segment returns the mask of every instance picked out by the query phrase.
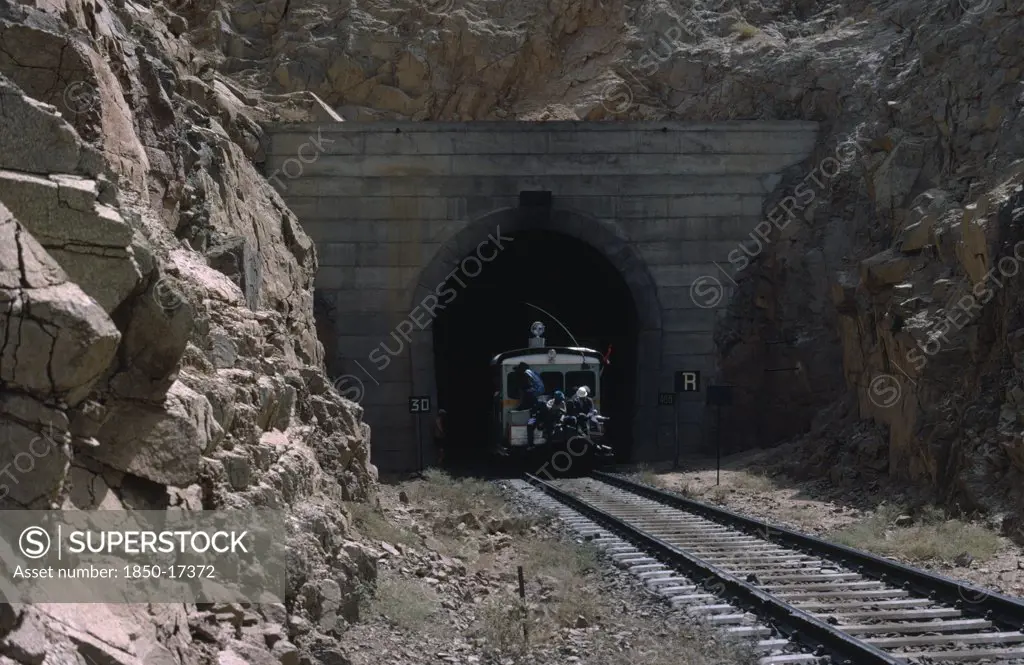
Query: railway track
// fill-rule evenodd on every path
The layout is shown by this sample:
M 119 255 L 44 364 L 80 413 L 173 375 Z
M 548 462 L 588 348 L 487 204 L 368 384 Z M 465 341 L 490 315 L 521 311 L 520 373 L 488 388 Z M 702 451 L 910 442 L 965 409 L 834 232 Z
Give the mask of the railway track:
M 802 664 L 887 665 L 958 663 L 1024 665 L 1024 602 L 863 552 L 753 519 L 609 474 L 596 472 L 589 478 L 548 482 L 527 474 L 526 480 L 538 497 L 585 537 L 592 538 L 612 558 L 675 606 L 737 637 L 752 639 L 764 665 Z

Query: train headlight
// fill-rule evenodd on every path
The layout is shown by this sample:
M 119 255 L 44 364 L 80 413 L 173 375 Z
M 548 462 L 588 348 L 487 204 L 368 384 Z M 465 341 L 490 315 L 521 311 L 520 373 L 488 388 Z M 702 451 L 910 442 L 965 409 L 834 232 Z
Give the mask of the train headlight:
M 552 349 L 550 349 L 547 354 L 548 360 L 549 363 L 553 363 L 555 362 L 557 358 L 557 354 L 556 350 Z

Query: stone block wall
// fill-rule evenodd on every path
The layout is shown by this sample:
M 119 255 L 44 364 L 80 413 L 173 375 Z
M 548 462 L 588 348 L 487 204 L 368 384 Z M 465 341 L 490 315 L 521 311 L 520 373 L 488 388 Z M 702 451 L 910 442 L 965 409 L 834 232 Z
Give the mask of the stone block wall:
M 320 265 L 316 287 L 335 312 L 335 350 L 344 357 L 345 386 L 360 397 L 372 430 L 373 460 L 383 471 L 417 469 L 420 444 L 429 455 L 429 422 L 423 421 L 418 442 L 414 417 L 408 413 L 408 396 L 435 393 L 430 327 L 413 334 L 406 348 L 381 371 L 367 357 L 389 335 L 473 248 L 499 225 L 504 234 L 537 224 L 517 209 L 521 190 L 551 190 L 553 199 L 552 227 L 598 247 L 619 270 L 631 287 L 641 320 L 634 455 L 639 460 L 667 459 L 674 455 L 674 409 L 657 406 L 658 392 L 671 392 L 674 370 L 698 370 L 709 380 L 716 370 L 712 333 L 717 314 L 729 302 L 731 282 L 719 268 L 762 219 L 763 200 L 779 184 L 781 171 L 808 158 L 818 136 L 815 122 L 662 123 L 492 122 L 462 123 L 383 122 L 280 125 L 270 128 L 265 171 L 317 245 Z M 681 437 L 687 446 L 703 437 L 704 392 L 684 396 L 678 410 Z

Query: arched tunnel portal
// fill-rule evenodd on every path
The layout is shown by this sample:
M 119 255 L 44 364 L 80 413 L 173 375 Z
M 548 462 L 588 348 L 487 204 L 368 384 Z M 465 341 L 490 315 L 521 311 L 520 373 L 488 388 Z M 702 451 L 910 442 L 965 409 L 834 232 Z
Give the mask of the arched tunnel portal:
M 464 431 L 471 431 L 478 397 L 469 369 L 489 362 L 491 351 L 524 344 L 532 320 L 543 319 L 554 342 L 561 328 L 521 302 L 531 302 L 558 317 L 587 345 L 613 345 L 609 382 L 618 394 L 605 405 L 619 428 L 630 422 L 631 461 L 659 462 L 707 444 L 706 386 L 721 378 L 713 332 L 736 289 L 723 281 L 714 300 L 695 298 L 693 289 L 722 278 L 722 263 L 742 244 L 772 228 L 763 206 L 789 169 L 806 161 L 818 145 L 818 124 L 811 122 L 751 121 L 702 124 L 679 122 L 447 122 L 385 121 L 279 124 L 268 128 L 266 173 L 317 248 L 317 322 L 332 380 L 341 395 L 360 403 L 370 439 L 371 460 L 383 472 L 414 471 L 432 463 L 431 426 L 439 394 L 453 415 L 464 409 L 451 401 L 467 402 Z M 472 284 L 463 273 L 464 288 L 451 277 L 497 231 L 513 239 L 508 259 L 488 261 Z M 699 389 L 670 400 L 675 372 L 700 371 Z M 455 282 L 457 297 L 446 311 L 436 307 L 446 282 Z M 297 233 L 293 251 L 309 255 L 304 239 Z M 425 397 L 433 400 L 428 414 L 419 410 Z M 489 382 L 479 393 L 493 394 Z
M 548 346 L 584 346 L 612 354 L 601 378 L 600 407 L 610 419 L 608 432 L 619 460 L 628 461 L 635 440 L 653 436 L 654 414 L 642 398 L 644 381 L 656 389 L 658 368 L 639 362 L 642 356 L 660 355 L 660 314 L 653 281 L 640 259 L 612 225 L 571 210 L 517 208 L 499 210 L 473 222 L 446 243 L 423 272 L 415 293 L 413 307 L 436 294 L 440 301 L 429 333 L 413 349 L 413 366 L 423 368 L 421 379 L 432 384 L 417 389 L 437 396 L 437 406 L 449 412 L 449 464 L 473 464 L 485 456 L 494 385 L 489 362 L 498 352 L 527 347 L 531 322 L 544 322 Z

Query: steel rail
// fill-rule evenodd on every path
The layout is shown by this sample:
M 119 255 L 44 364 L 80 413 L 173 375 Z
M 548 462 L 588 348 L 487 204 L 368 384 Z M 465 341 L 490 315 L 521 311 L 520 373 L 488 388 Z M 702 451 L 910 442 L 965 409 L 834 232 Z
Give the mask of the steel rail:
M 951 605 L 965 614 L 983 617 L 1007 630 L 1024 630 L 1024 601 L 973 585 L 904 564 L 870 553 L 735 513 L 727 509 L 711 505 L 606 472 L 594 471 L 591 475 L 596 479 L 652 500 L 699 515 L 723 525 L 743 529 L 752 534 L 843 564 L 868 577 L 899 586 L 921 597 Z
M 791 639 L 805 645 L 818 656 L 831 655 L 837 660 L 857 665 L 905 665 L 907 660 L 889 654 L 849 635 L 782 600 L 683 550 L 647 533 L 579 498 L 574 496 L 531 474 L 526 474 L 526 480 L 535 487 L 644 549 L 656 553 L 665 559 L 665 563 L 684 568 L 707 589 L 711 580 L 721 584 L 735 599 L 736 604 L 746 604 L 755 614 L 771 617 L 774 627 Z

